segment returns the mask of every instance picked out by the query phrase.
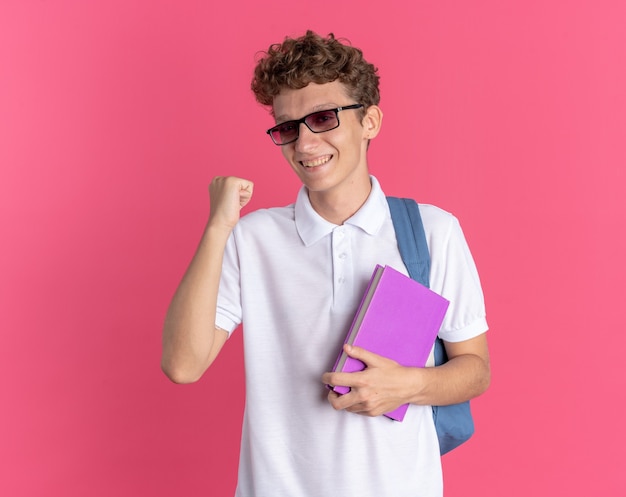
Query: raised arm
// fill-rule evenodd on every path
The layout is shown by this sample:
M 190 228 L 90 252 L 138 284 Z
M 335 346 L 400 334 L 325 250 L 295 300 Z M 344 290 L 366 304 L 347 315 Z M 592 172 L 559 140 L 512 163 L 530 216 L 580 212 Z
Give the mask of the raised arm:
M 215 322 L 218 290 L 225 247 L 231 232 L 239 220 L 241 209 L 250 201 L 253 191 L 253 183 L 244 179 L 233 177 L 215 177 L 209 186 L 210 200 L 210 216 L 196 252 L 170 304 L 165 320 L 162 337 L 162 352 L 161 367 L 168 378 L 177 383 L 190 383 L 198 380 L 218 355 L 228 336 L 227 332 L 215 327 Z

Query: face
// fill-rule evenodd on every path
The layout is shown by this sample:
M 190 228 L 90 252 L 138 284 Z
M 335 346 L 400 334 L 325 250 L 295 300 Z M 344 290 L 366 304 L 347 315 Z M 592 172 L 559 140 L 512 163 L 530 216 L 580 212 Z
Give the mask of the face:
M 304 124 L 300 124 L 298 139 L 294 142 L 281 147 L 282 153 L 292 168 L 309 191 L 309 195 L 312 201 L 324 198 L 331 200 L 335 194 L 344 199 L 354 196 L 361 196 L 363 201 L 369 193 L 370 183 L 366 155 L 368 141 L 378 133 L 382 116 L 378 107 L 373 106 L 366 110 L 365 118 L 361 119 L 363 109 L 355 109 L 343 110 L 338 113 L 340 124 L 337 128 L 321 133 L 313 133 Z M 320 85 L 312 83 L 300 90 L 284 89 L 274 98 L 273 110 L 277 123 L 298 119 L 313 112 L 359 103 L 349 97 L 343 84 L 337 81 Z

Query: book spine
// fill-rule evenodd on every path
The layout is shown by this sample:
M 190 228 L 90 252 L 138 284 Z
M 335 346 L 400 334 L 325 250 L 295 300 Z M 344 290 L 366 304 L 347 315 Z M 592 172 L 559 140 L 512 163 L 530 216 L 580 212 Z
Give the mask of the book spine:
M 344 371 L 346 362 L 350 361 L 351 358 L 343 351 L 343 345 L 332 369 L 333 372 Z M 365 303 L 365 299 L 362 299 L 355 313 L 350 327 L 343 344 L 348 344 L 359 315 Z M 376 278 L 377 273 L 383 269 L 381 265 L 376 265 L 375 269 L 363 295 L 367 295 Z M 342 387 L 334 387 L 334 390 L 343 394 L 348 392 L 350 388 Z M 359 369 L 363 369 L 364 365 L 361 361 L 357 361 L 363 366 Z M 339 366 L 342 361 L 343 363 L 341 369 Z M 343 390 L 341 392 L 337 389 Z

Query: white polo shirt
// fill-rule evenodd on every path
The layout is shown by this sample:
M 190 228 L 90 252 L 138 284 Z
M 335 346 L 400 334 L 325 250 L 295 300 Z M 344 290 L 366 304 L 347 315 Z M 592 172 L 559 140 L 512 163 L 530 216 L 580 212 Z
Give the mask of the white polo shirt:
M 438 444 L 430 407 L 411 405 L 403 422 L 394 422 L 383 416 L 372 418 L 333 409 L 326 399 L 328 393 L 320 377 L 332 368 L 375 265 L 389 265 L 407 274 L 398 250 L 387 201 L 376 179 L 372 177 L 372 192 L 363 207 L 340 227 L 326 221 L 314 211 L 303 186 L 294 205 L 256 211 L 243 217 L 234 230 L 226 247 L 219 295 L 216 325 L 230 332 L 243 322 L 246 377 L 246 394 L 237 497 L 367 497 L 442 496 L 442 477 Z M 463 341 L 487 331 L 483 298 L 478 275 L 458 221 L 452 215 L 428 204 L 420 206 L 431 257 L 431 288 L 452 301 L 439 334 L 446 341 Z

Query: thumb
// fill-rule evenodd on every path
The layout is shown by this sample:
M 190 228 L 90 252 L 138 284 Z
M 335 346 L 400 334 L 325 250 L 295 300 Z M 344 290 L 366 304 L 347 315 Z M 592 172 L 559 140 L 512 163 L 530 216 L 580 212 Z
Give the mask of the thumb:
M 253 183 L 248 181 L 244 181 L 240 186 L 239 195 L 239 201 L 242 208 L 249 202 L 252 197 L 253 193 Z
M 383 362 L 387 360 L 387 359 L 379 355 L 372 352 L 361 347 L 345 344 L 344 349 L 348 356 L 359 360 L 364 363 L 368 367 L 376 367 L 382 365 Z

